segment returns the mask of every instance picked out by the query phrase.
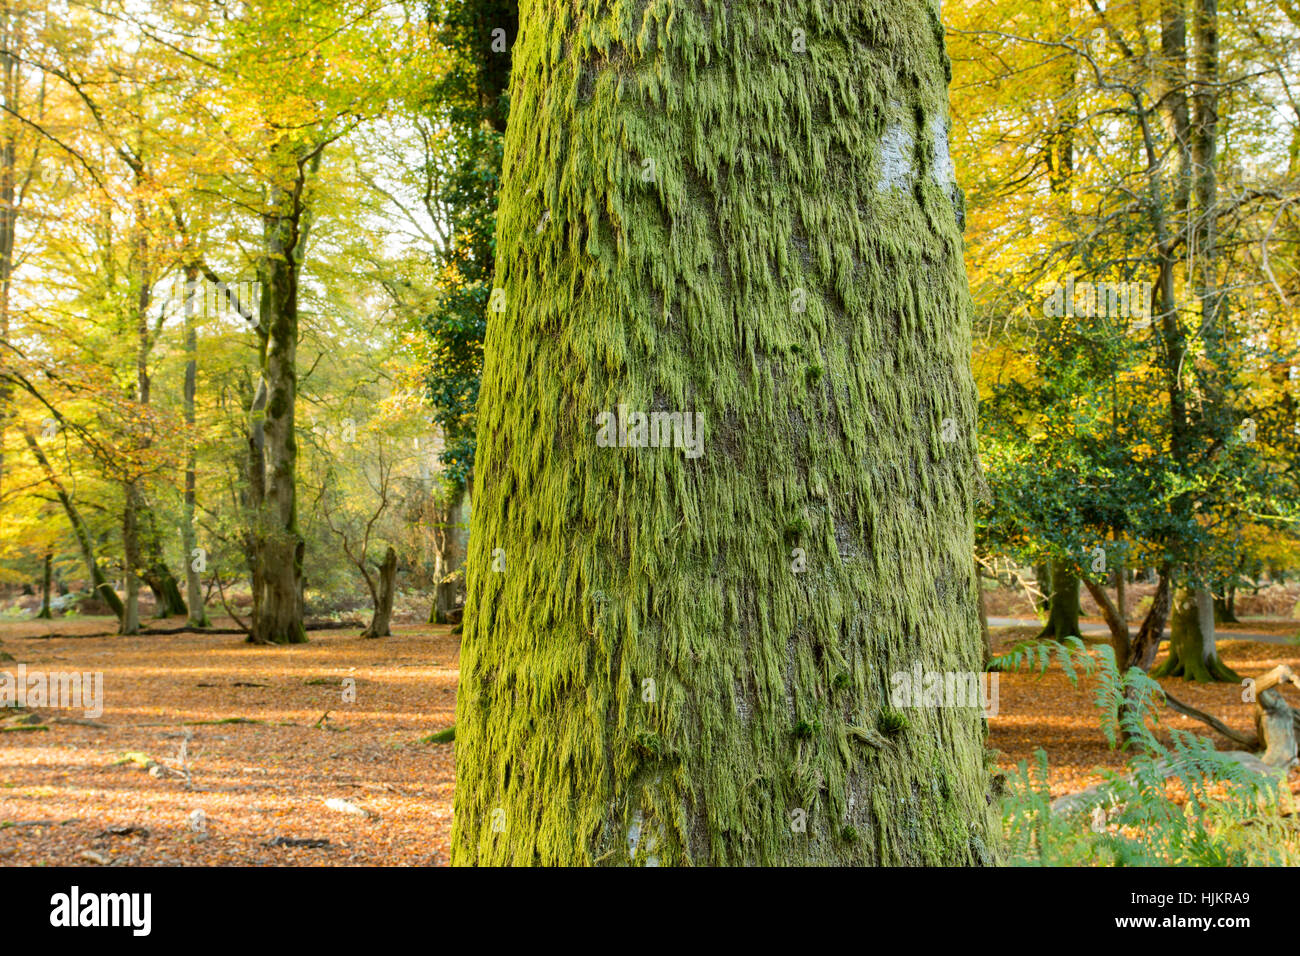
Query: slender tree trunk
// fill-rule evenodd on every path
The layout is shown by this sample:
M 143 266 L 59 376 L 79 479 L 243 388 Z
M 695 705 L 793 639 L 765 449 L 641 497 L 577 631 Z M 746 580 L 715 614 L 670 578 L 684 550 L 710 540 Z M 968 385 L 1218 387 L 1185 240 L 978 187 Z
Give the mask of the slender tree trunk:
M 51 599 L 52 580 L 53 576 L 52 572 L 53 556 L 51 552 L 47 550 L 44 557 L 43 568 L 43 583 L 41 607 L 36 617 L 40 619 L 51 619 L 52 615 L 50 603 Z
M 431 623 L 445 624 L 450 622 L 463 579 L 463 567 L 467 551 L 468 540 L 466 521 L 469 504 L 469 493 L 467 487 L 458 493 L 448 512 L 444 545 L 438 561 L 440 578 L 436 586 Z
M 209 627 L 210 623 L 206 611 L 196 557 L 197 541 L 194 520 L 196 505 L 197 439 L 195 432 L 196 414 L 197 360 L 197 335 L 192 295 L 186 294 L 184 301 L 184 346 L 187 359 L 185 369 L 183 401 L 187 435 L 183 513 L 181 530 L 188 613 L 188 625 L 192 627 Z M 186 290 L 194 289 L 199 279 L 199 270 L 193 264 L 185 268 Z
M 1128 620 L 1127 603 L 1127 584 L 1128 570 L 1121 558 L 1116 573 L 1116 601 L 1117 609 L 1121 622 L 1127 625 Z
M 984 591 L 980 582 L 978 571 L 976 571 L 977 601 L 979 617 L 981 640 L 983 651 L 983 662 L 985 666 L 993 656 L 992 642 L 984 596 Z
M 810 1 L 675 7 L 670 22 L 616 7 L 525 0 L 516 47 L 498 224 L 497 311 L 488 311 L 456 735 L 458 783 L 451 854 L 457 864 L 969 864 L 993 861 L 994 835 L 981 708 L 917 706 L 902 692 L 913 674 L 982 671 L 974 573 L 975 403 L 958 194 L 947 157 L 947 100 L 942 25 L 930 0 L 871 0 L 829 8 Z M 649 411 L 682 416 L 650 446 Z
M 139 633 L 139 614 L 138 603 L 140 576 L 138 572 L 142 566 L 139 529 L 140 494 L 136 481 L 128 481 L 125 488 L 126 499 L 122 530 L 124 554 L 124 609 L 119 622 L 119 633 L 129 635 Z
M 23 436 L 30 451 L 53 488 L 68 518 L 84 560 L 94 593 L 104 601 L 116 617 L 121 620 L 124 614 L 123 603 L 112 587 L 106 580 L 96 559 L 91 535 L 78 510 L 55 473 L 48 459 L 30 432 L 24 429 Z
M 384 561 L 379 567 L 379 578 L 375 596 L 375 603 L 371 622 L 361 636 L 367 638 L 376 638 L 390 635 L 396 573 L 397 569 L 397 554 L 390 545 L 386 552 Z
M 13 11 L 11 2 L 0 2 L 0 95 L 3 99 L 4 110 L 0 118 L 0 341 L 8 344 L 10 337 L 10 305 L 18 209 L 17 170 L 17 118 L 21 113 L 21 73 L 17 56 L 22 47 L 22 11 Z M 4 464 L 4 439 L 9 417 L 12 388 L 9 381 L 0 381 L 0 486 L 3 482 Z
M 139 430 L 129 443 L 131 450 L 122 466 L 126 473 L 124 480 L 123 548 L 124 552 L 124 611 L 119 623 L 119 634 L 134 634 L 139 632 L 138 596 L 141 577 L 145 570 L 142 536 L 149 531 L 141 527 L 146 508 L 142 459 L 153 443 L 146 426 L 137 426 Z M 135 289 L 136 388 L 134 397 L 139 408 L 141 421 L 151 402 L 151 379 L 148 365 L 153 343 L 149 327 L 149 310 L 152 299 L 153 274 L 149 236 L 149 214 L 143 191 L 150 181 L 142 161 L 137 159 L 132 166 L 136 191 L 132 273 Z
M 1169 564 L 1165 563 L 1157 570 L 1157 587 L 1152 596 L 1152 604 L 1130 646 L 1128 658 L 1120 661 L 1122 669 L 1137 667 L 1144 671 L 1149 671 L 1157 655 L 1171 608 L 1172 570 Z

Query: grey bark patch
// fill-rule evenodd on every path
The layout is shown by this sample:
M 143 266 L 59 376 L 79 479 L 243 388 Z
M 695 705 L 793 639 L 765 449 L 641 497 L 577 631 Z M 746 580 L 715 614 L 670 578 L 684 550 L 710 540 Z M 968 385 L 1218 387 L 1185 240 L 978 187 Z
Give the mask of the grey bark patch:
M 907 187 L 912 179 L 913 169 L 914 136 L 901 120 L 891 119 L 880 142 L 880 179 L 877 185 L 879 191 L 888 191 L 897 186 Z
M 640 811 L 636 811 L 627 829 L 627 841 L 629 858 L 635 860 L 643 832 L 645 828 L 643 815 Z M 663 833 L 656 833 L 657 827 L 646 833 L 645 843 L 642 853 L 644 858 L 643 865 L 647 867 L 658 867 L 660 858 L 654 852 Z
M 949 127 L 946 117 L 936 114 L 930 121 L 930 132 L 934 154 L 931 175 L 935 182 L 944 187 L 951 187 L 956 183 L 955 170 L 949 147 Z
M 945 116 L 936 114 L 931 120 L 929 126 L 933 155 L 930 173 L 932 179 L 945 190 L 952 206 L 959 229 L 965 231 L 965 211 L 964 196 L 956 181 L 955 167 L 951 155 L 949 144 L 950 124 Z

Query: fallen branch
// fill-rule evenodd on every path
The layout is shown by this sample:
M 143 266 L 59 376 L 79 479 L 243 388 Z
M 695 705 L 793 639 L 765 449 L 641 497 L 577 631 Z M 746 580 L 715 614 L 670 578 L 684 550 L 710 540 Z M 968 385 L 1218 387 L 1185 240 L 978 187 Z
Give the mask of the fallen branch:
M 232 620 L 239 624 L 242 629 L 239 633 L 243 633 L 250 636 L 253 634 L 253 629 L 234 613 L 227 602 L 224 591 L 224 586 L 219 574 L 214 574 L 218 589 L 220 602 Z
M 1234 730 L 1212 716 L 1179 701 L 1165 689 L 1164 695 L 1167 703 L 1170 708 L 1183 715 L 1203 722 L 1228 739 L 1245 747 L 1253 749 L 1258 748 L 1260 741 L 1256 735 L 1246 735 Z

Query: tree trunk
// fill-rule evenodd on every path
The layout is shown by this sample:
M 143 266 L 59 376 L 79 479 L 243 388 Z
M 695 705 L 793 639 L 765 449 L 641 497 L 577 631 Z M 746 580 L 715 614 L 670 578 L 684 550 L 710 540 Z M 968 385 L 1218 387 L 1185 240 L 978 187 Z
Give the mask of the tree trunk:
M 197 372 L 197 334 L 195 325 L 193 295 L 186 295 L 184 302 L 184 348 L 187 357 L 183 390 L 184 415 L 187 429 L 183 512 L 181 529 L 183 556 L 187 598 L 188 627 L 209 627 L 210 623 L 206 612 L 199 573 L 196 566 L 197 539 L 194 524 L 196 501 L 197 440 L 195 433 Z M 186 290 L 195 288 L 199 278 L 198 268 L 190 264 L 185 270 Z
M 1153 677 L 1179 677 L 1198 682 L 1239 682 L 1241 677 L 1221 662 L 1217 655 L 1212 594 L 1208 588 L 1201 587 L 1193 589 L 1180 588 L 1174 598 L 1170 624 L 1169 657 L 1158 667 L 1150 672 Z
M 307 172 L 320 159 L 317 151 L 314 162 L 295 154 L 292 158 L 296 177 L 291 188 L 273 187 L 272 212 L 266 216 L 266 253 L 262 263 L 259 331 L 263 346 L 261 408 L 253 411 L 261 432 L 253 466 L 263 470 L 256 502 L 254 601 L 251 642 L 275 644 L 303 643 L 308 639 L 303 624 L 303 541 L 297 525 L 295 412 L 297 385 L 296 356 L 299 332 L 297 307 L 299 261 L 305 237 L 300 194 Z
M 1214 619 L 1216 624 L 1227 623 L 1240 623 L 1235 613 L 1235 586 L 1225 583 L 1222 588 L 1222 596 L 1213 597 Z
M 16 10 L 7 2 L 0 6 L 0 96 L 3 102 L 3 113 L 0 117 L 0 341 L 10 343 L 11 293 L 15 259 L 14 255 L 18 215 L 22 194 L 18 189 L 17 153 L 19 120 L 26 110 L 26 104 L 21 102 L 22 84 L 21 56 L 25 53 L 23 18 L 26 12 L 22 5 Z M 4 435 L 9 421 L 12 387 L 8 380 L 0 381 L 0 484 L 3 480 L 4 463 Z
M 43 583 L 41 607 L 36 617 L 40 619 L 52 619 L 52 614 L 50 605 L 52 584 L 52 565 L 53 557 L 51 552 L 47 551 L 44 557 L 43 568 Z
M 1035 580 L 1037 588 L 1041 593 L 1041 598 L 1036 600 L 1035 610 L 1040 613 L 1049 613 L 1051 606 L 1051 572 L 1049 563 L 1034 564 Z
M 469 507 L 469 489 L 462 489 L 449 511 L 442 552 L 439 557 L 438 566 L 440 578 L 435 589 L 435 597 L 431 617 L 431 623 L 443 624 L 452 623 L 453 613 L 463 581 L 463 567 L 467 551 L 467 529 L 466 520 Z
M 1166 562 L 1156 571 L 1157 587 L 1152 596 L 1152 604 L 1129 648 L 1129 657 L 1120 661 L 1122 671 L 1135 666 L 1144 671 L 1149 671 L 1156 658 L 1170 612 L 1172 587 L 1170 566 Z
M 1117 610 L 1122 621 L 1127 624 L 1128 619 L 1127 596 L 1128 571 L 1121 562 L 1116 577 L 1116 598 Z
M 124 610 L 119 619 L 119 634 L 130 635 L 139 633 L 139 617 L 138 602 L 141 561 L 139 530 L 140 495 L 136 481 L 128 481 L 125 485 L 125 506 L 122 531 L 124 556 Z
M 1048 614 L 1048 621 L 1038 636 L 1039 640 L 1045 637 L 1060 640 L 1068 636 L 1081 636 L 1079 621 L 1080 608 L 1079 579 L 1070 566 L 1063 561 L 1053 560 L 1051 568 L 1051 578 L 1052 586 Z
M 142 576 L 154 594 L 156 605 L 155 617 L 162 618 L 187 615 L 188 610 L 177 580 L 168 567 L 160 563 L 149 565 Z
M 148 431 L 141 428 L 130 442 L 130 451 L 125 462 L 123 532 L 125 593 L 123 614 L 119 622 L 119 633 L 129 635 L 139 632 L 138 596 L 141 576 L 145 569 L 142 535 L 148 536 L 148 528 L 142 528 L 142 521 L 146 517 L 143 481 L 143 459 L 152 444 Z M 135 294 L 136 380 L 135 398 L 142 418 L 151 401 L 151 380 L 148 363 L 152 347 L 148 313 L 152 295 L 153 277 L 146 210 L 142 195 L 147 178 L 142 164 L 135 162 L 132 166 L 137 191 L 133 246 Z
M 975 405 L 958 193 L 948 158 L 944 31 L 929 0 L 867 0 L 834 8 L 793 0 L 780 10 L 750 2 L 675 8 L 670 23 L 617 8 L 530 0 L 520 12 L 498 222 L 497 305 L 487 316 L 456 735 L 457 775 L 451 857 L 458 864 L 972 864 L 993 862 L 994 834 L 981 707 L 908 706 L 898 690 L 915 674 L 982 671 L 973 546 Z M 644 413 L 659 411 L 654 447 Z
M 92 537 L 79 512 L 59 480 L 43 451 L 30 432 L 24 429 L 23 436 L 30 451 L 53 488 L 65 512 L 78 543 L 94 593 L 101 598 L 120 621 L 124 615 L 123 603 L 102 573 L 95 556 Z
M 988 662 L 993 656 L 993 651 L 984 596 L 984 591 L 980 582 L 978 571 L 976 571 L 977 601 L 983 657 L 983 663 L 986 667 Z
M 394 589 L 397 566 L 397 554 L 390 545 L 386 552 L 384 561 L 379 567 L 379 580 L 372 619 L 362 636 L 366 638 L 376 638 L 391 635 L 391 619 L 394 596 Z
M 166 564 L 162 540 L 153 511 L 146 502 L 142 501 L 138 516 L 138 524 L 142 565 L 141 577 L 151 590 L 155 598 L 155 617 L 162 618 L 187 615 L 188 611 L 176 578 Z

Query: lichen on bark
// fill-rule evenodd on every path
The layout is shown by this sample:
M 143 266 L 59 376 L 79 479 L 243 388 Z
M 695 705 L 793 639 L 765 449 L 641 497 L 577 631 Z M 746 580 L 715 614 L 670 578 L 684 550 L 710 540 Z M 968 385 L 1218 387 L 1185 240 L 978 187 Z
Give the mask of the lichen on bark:
M 488 864 L 986 864 L 994 854 L 980 711 L 958 708 L 889 709 L 890 674 L 906 670 L 980 672 L 981 648 L 972 555 L 975 439 L 968 302 L 955 188 L 932 131 L 946 120 L 948 67 L 936 10 L 924 0 L 570 4 L 523 0 L 516 44 L 498 226 L 497 299 L 486 337 L 458 711 L 453 862 Z M 705 449 L 598 447 L 597 417 L 618 408 L 703 414 Z M 887 182 L 881 145 L 890 123 L 905 124 L 912 176 Z

